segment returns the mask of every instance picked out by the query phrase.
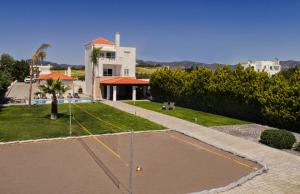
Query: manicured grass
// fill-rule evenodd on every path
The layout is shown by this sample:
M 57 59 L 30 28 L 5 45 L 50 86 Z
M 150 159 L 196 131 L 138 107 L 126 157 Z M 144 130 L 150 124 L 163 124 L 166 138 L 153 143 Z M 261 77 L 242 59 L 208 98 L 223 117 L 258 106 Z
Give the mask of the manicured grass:
M 0 141 L 7 141 L 22 140 L 44 138 L 64 137 L 69 135 L 69 121 L 68 104 L 59 105 L 60 118 L 56 120 L 49 120 L 50 109 L 50 105 L 19 106 L 0 107 Z M 151 122 L 145 119 L 121 111 L 106 105 L 99 103 L 92 104 L 90 103 L 86 103 L 82 104 L 73 104 L 72 107 L 73 116 L 72 121 L 72 126 L 73 136 L 90 134 L 85 129 L 89 131 L 93 134 L 99 134 L 126 131 L 133 129 L 136 131 L 143 130 L 156 130 L 163 129 L 162 126 Z
M 250 122 L 248 122 L 237 119 L 227 117 L 219 115 L 204 112 L 176 106 L 175 110 L 163 110 L 161 109 L 162 103 L 153 102 L 149 101 L 137 101 L 136 103 L 135 101 L 135 105 L 140 107 L 158 112 L 165 114 L 183 119 L 191 122 L 195 122 L 195 118 L 197 118 L 197 123 L 204 126 L 214 126 L 227 125 L 246 124 Z M 132 105 L 134 105 L 134 102 L 130 101 L 126 103 L 128 103 Z

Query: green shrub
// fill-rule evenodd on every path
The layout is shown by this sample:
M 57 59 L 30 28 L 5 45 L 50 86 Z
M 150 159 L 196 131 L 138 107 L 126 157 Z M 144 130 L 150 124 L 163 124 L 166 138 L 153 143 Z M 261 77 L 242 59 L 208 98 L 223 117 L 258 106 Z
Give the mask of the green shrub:
M 206 112 L 215 113 L 227 116 L 264 124 L 271 126 L 300 132 L 300 116 L 299 112 L 300 102 L 299 98 L 300 84 L 300 66 L 293 71 L 288 79 L 281 74 L 277 74 L 273 76 L 268 76 L 267 72 L 256 72 L 251 68 L 244 69 L 240 64 L 235 69 L 228 66 L 220 66 L 213 70 L 204 67 L 194 68 L 191 70 L 160 68 L 152 74 L 150 80 L 151 94 L 154 100 L 162 102 L 170 101 L 174 101 L 177 105 Z
M 291 149 L 296 141 L 296 139 L 294 135 L 290 132 L 285 130 L 269 129 L 264 131 L 263 131 L 260 138 L 261 139 L 261 143 L 263 143 L 272 147 L 280 149 Z
M 294 150 L 300 152 L 300 142 L 298 142 L 295 147 Z
M 78 80 L 83 81 L 85 80 L 85 75 L 80 75 L 79 77 L 78 75 Z

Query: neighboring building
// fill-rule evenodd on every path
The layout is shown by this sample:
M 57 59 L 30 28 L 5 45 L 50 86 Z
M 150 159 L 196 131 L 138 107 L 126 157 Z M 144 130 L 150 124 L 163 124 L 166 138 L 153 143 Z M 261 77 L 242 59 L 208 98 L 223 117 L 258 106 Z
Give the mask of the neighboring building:
M 253 67 L 255 71 L 262 72 L 264 72 L 263 71 L 268 73 L 268 75 L 273 75 L 281 71 L 281 66 L 278 59 L 276 59 L 272 61 L 249 61 L 245 63 L 241 63 L 241 64 L 245 69 L 249 67 Z
M 69 87 L 69 90 L 65 93 L 65 97 L 68 93 L 70 93 L 74 95 L 74 85 L 73 83 L 75 79 L 73 77 L 66 75 L 62 73 L 56 72 L 51 72 L 53 73 L 41 75 L 37 78 L 36 79 L 38 85 L 42 85 L 46 83 L 46 80 L 51 79 L 58 79 L 62 81 L 64 85 Z M 50 95 L 47 96 L 50 98 Z
M 34 67 L 37 68 L 39 72 L 39 76 L 40 75 L 50 74 L 51 72 L 50 67 L 51 69 L 51 65 L 50 64 L 46 65 L 39 65 Z
M 105 99 L 109 100 L 126 99 L 132 99 L 134 100 L 141 96 L 145 97 L 146 90 L 148 85 L 148 81 L 141 80 L 135 79 L 136 57 L 136 49 L 132 47 L 120 47 L 120 34 L 116 32 L 115 37 L 115 42 L 114 42 L 101 38 L 96 39 L 91 41 L 85 45 L 85 71 L 86 93 L 91 96 L 93 88 L 92 87 L 92 68 L 91 55 L 93 48 L 101 48 L 101 55 L 98 60 L 98 64 L 94 64 L 95 66 L 95 70 L 94 99 Z
M 49 79 L 59 79 L 63 81 L 64 82 L 66 83 L 64 84 L 69 84 L 73 82 L 75 79 L 72 77 L 68 75 L 58 72 L 52 72 L 52 73 L 41 75 L 37 78 L 35 79 L 38 81 L 45 81 Z

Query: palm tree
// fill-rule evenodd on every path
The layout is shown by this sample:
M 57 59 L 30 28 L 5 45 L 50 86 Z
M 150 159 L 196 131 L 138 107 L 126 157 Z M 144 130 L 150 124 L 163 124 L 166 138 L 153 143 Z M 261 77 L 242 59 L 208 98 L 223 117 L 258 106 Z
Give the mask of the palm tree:
M 94 74 L 95 65 L 98 65 L 98 60 L 101 54 L 101 49 L 103 48 L 99 47 L 101 48 L 94 48 L 94 46 L 91 54 L 92 70 L 92 102 L 94 102 L 94 89 L 95 79 L 94 81 L 95 77 L 95 72 Z
M 32 58 L 32 63 L 30 65 L 30 79 L 29 96 L 29 107 L 31 104 L 32 88 L 32 82 L 33 72 L 33 68 L 36 64 L 37 62 L 42 61 L 45 59 L 46 55 L 45 49 L 49 48 L 51 46 L 48 44 L 42 44 L 36 51 L 33 55 Z
M 46 94 L 50 94 L 52 95 L 51 108 L 51 119 L 56 119 L 58 114 L 57 99 L 57 95 L 60 95 L 65 93 L 69 88 L 70 87 L 64 86 L 64 85 L 62 81 L 58 79 L 48 79 L 47 81 L 46 79 L 46 84 L 42 85 L 39 86 L 39 90 L 40 89 L 42 93 Z

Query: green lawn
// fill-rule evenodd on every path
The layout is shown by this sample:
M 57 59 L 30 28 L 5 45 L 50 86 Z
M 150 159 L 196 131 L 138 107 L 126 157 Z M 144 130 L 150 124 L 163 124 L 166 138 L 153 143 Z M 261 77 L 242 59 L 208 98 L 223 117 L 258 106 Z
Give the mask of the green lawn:
M 69 136 L 69 127 L 68 104 L 58 106 L 60 118 L 56 120 L 49 120 L 50 109 L 50 105 L 35 105 L 30 107 L 26 106 L 16 106 L 0 107 L 0 141 L 26 140 L 28 139 L 49 138 Z M 74 117 L 72 120 L 72 127 L 73 135 L 85 135 L 89 134 L 85 129 L 89 131 L 93 134 L 99 134 L 115 132 L 128 131 L 132 129 L 137 131 L 142 130 L 157 130 L 165 128 L 160 125 L 151 122 L 145 119 L 121 111 L 106 105 L 100 103 L 98 104 L 85 103 L 83 104 L 78 104 L 72 105 L 72 108 Z
M 195 118 L 197 118 L 197 123 L 204 126 L 212 126 L 229 125 L 242 124 L 246 124 L 250 122 L 248 122 L 237 119 L 227 117 L 219 115 L 204 112 L 176 106 L 175 110 L 162 110 L 161 107 L 162 103 L 153 102 L 149 101 L 139 101 L 135 102 L 135 105 L 140 107 L 158 112 L 165 114 L 183 119 L 188 121 L 195 122 Z M 128 103 L 134 106 L 134 102 L 130 101 L 126 103 Z

